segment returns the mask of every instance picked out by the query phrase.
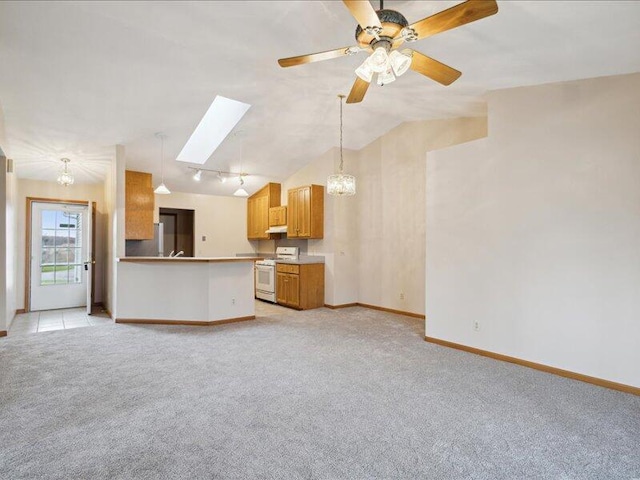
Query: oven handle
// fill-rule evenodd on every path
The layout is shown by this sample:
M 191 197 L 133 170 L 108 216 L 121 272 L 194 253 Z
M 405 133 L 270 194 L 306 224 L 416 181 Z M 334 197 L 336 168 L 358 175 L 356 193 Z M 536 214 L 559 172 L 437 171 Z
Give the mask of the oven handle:
M 255 265 L 256 269 L 261 270 L 271 270 L 275 269 L 275 266 L 271 265 Z

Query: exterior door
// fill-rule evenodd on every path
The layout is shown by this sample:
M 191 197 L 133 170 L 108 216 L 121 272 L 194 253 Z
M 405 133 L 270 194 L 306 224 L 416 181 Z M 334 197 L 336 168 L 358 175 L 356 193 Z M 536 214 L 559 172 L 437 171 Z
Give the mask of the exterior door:
M 90 310 L 91 280 L 91 262 L 90 219 L 91 213 L 87 205 L 81 205 L 58 203 L 32 202 L 31 221 L 30 270 L 30 303 L 29 307 L 32 311 L 86 306 Z

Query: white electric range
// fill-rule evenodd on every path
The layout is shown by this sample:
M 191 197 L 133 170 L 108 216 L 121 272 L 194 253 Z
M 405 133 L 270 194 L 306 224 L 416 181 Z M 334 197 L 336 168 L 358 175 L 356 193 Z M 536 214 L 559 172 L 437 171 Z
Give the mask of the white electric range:
M 277 259 L 297 260 L 299 256 L 299 247 L 276 247 L 276 259 L 267 259 L 255 261 L 255 297 L 264 300 L 276 303 L 276 281 L 275 268 Z

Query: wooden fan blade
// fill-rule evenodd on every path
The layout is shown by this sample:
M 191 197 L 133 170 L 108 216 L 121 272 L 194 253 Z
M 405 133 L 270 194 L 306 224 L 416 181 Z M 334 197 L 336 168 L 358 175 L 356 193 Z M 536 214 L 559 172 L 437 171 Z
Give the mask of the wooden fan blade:
M 440 62 L 417 51 L 413 50 L 412 53 L 412 62 L 410 68 L 415 71 L 424 75 L 444 85 L 449 85 L 461 76 L 461 72 Z
M 374 8 L 368 0 L 343 0 L 343 2 L 357 21 L 363 30 L 371 26 L 382 27 L 381 23 Z
M 414 23 L 409 27 L 414 29 L 418 36 L 418 39 L 422 39 L 444 31 L 452 29 L 492 15 L 498 12 L 498 6 L 495 0 L 468 0 L 462 3 Z
M 370 84 L 359 77 L 357 77 L 346 101 L 347 104 L 354 103 L 358 103 L 362 101 L 365 95 Z
M 289 67 L 308 63 L 322 61 L 341 57 L 347 55 L 350 47 L 344 47 L 338 49 L 300 56 L 279 59 L 278 62 L 281 67 Z

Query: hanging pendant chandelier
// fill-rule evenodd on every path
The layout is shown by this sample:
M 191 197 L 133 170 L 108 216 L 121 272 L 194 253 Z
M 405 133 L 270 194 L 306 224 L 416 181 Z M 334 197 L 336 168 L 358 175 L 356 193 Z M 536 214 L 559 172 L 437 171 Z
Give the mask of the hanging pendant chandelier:
M 329 176 L 327 182 L 327 191 L 329 195 L 338 196 L 352 196 L 356 194 L 356 180 L 354 176 L 343 173 L 343 166 L 344 162 L 343 157 L 343 101 L 346 95 L 338 95 L 340 103 L 340 160 L 338 173 Z
M 161 141 L 161 183 L 154 191 L 155 194 L 163 194 L 163 195 L 171 193 L 169 189 L 165 186 L 164 181 L 164 174 L 163 170 L 164 160 L 164 140 L 167 136 L 161 133 L 156 133 L 156 137 L 158 137 Z
M 72 185 L 74 182 L 74 177 L 68 167 L 68 164 L 71 160 L 67 158 L 62 158 L 61 160 L 64 165 L 59 174 L 57 178 L 57 182 L 61 185 L 66 186 Z

